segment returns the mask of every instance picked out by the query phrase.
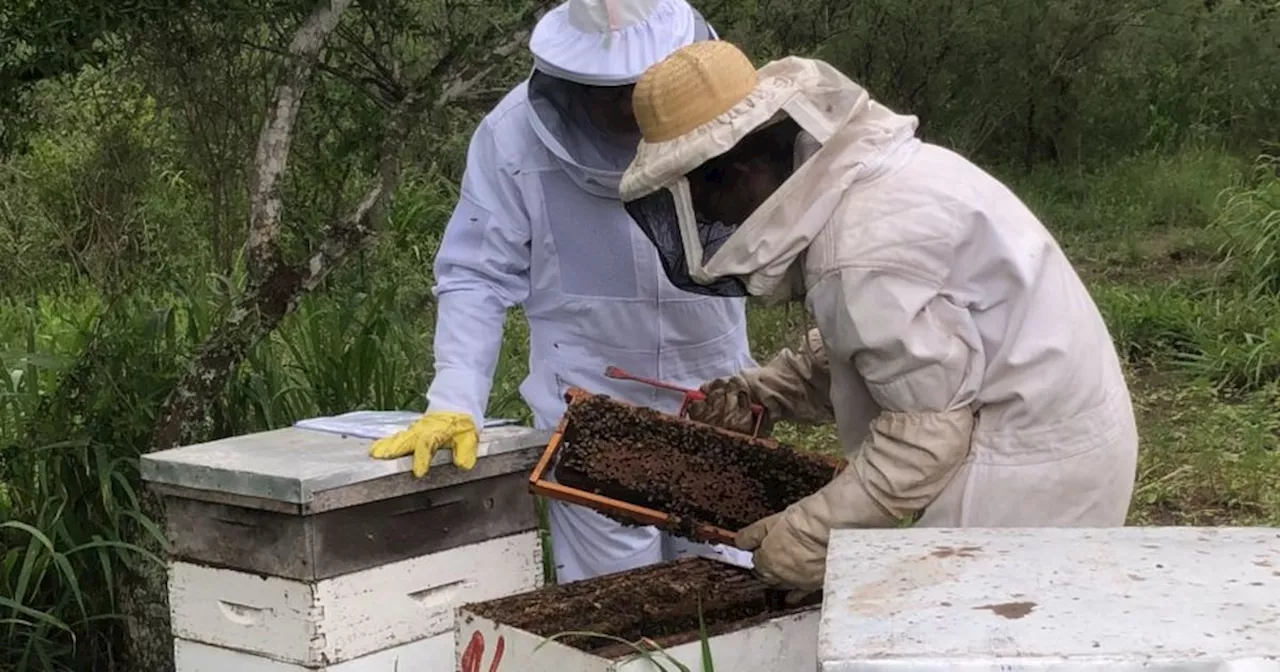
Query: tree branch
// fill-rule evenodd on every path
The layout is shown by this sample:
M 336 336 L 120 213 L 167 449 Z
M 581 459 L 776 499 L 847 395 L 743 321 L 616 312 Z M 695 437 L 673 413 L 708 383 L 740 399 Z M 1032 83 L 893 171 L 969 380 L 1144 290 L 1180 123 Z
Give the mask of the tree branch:
M 439 95 L 434 103 L 434 108 L 439 109 L 459 99 L 463 98 L 495 68 L 509 56 L 526 44 L 531 31 L 525 30 L 516 33 L 503 43 L 494 48 L 489 63 L 473 73 L 460 73 L 441 84 Z
M 257 148 L 248 250 L 251 270 L 247 289 L 226 317 L 210 333 L 160 411 L 152 438 L 152 450 L 160 450 L 188 443 L 207 434 L 211 424 L 207 409 L 222 391 L 250 349 L 292 313 L 305 294 L 321 286 L 327 276 L 372 237 L 399 180 L 399 154 L 417 117 L 429 108 L 437 109 L 474 90 L 476 84 L 505 58 L 526 43 L 528 30 L 515 32 L 469 73 L 458 64 L 439 74 L 443 80 L 438 90 L 432 77 L 399 89 L 409 91 L 395 101 L 381 142 L 375 183 L 348 215 L 329 224 L 316 251 L 306 262 L 292 266 L 283 259 L 279 243 L 282 202 L 278 187 L 287 165 L 293 129 L 304 93 L 315 71 L 325 40 L 336 28 L 340 13 L 352 0 L 324 0 L 301 26 L 291 42 L 289 61 L 277 84 Z
M 316 62 L 316 69 L 332 76 L 346 83 L 379 104 L 383 104 L 386 99 L 392 92 L 374 78 L 370 77 L 361 78 L 352 73 L 341 70 L 322 62 Z M 279 56 L 288 56 L 289 54 L 286 50 L 242 40 L 234 40 L 233 44 L 247 48 Z
M 381 145 L 377 180 L 351 213 L 326 227 L 319 248 L 308 261 L 305 268 L 299 270 L 299 287 L 304 294 L 319 286 L 330 272 L 339 266 L 352 253 L 371 239 L 376 229 L 376 225 L 399 181 L 400 168 L 399 151 L 404 144 L 413 120 L 421 113 L 424 99 L 420 92 L 413 92 L 396 106 L 392 113 Z
M 278 240 L 280 232 L 281 204 L 279 185 L 287 163 L 294 127 L 303 96 L 327 39 L 337 26 L 342 14 L 352 0 L 321 0 L 294 35 L 289 48 L 290 58 L 275 89 L 259 138 L 255 160 L 255 172 L 251 195 L 250 227 L 247 245 L 247 258 L 250 277 L 259 281 L 269 275 L 282 261 Z

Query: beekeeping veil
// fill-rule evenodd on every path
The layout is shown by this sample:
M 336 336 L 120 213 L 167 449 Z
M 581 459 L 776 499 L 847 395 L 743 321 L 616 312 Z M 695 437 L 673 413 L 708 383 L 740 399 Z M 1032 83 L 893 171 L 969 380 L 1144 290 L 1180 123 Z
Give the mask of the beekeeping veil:
M 531 122 L 534 132 L 579 187 L 598 196 L 617 199 L 621 175 L 634 155 L 639 134 L 599 128 L 589 117 L 591 102 L 601 96 L 630 100 L 630 88 L 648 68 L 680 48 L 698 40 L 716 39 L 714 31 L 685 0 L 570 0 L 549 11 L 536 25 L 529 39 L 535 67 L 528 84 L 528 95 L 533 111 Z
M 914 137 L 915 117 L 898 115 L 874 102 L 863 88 L 823 61 L 791 57 L 772 62 L 757 71 L 740 49 L 721 41 L 688 45 L 648 71 L 636 86 L 633 103 L 643 140 L 619 187 L 629 213 L 656 247 L 671 283 L 687 291 L 704 295 L 791 298 L 803 284 L 798 260 L 828 221 L 850 184 L 887 148 Z M 702 219 L 694 210 L 687 175 L 710 160 L 729 152 L 749 134 L 788 118 L 801 128 L 795 142 L 794 173 L 738 226 Z

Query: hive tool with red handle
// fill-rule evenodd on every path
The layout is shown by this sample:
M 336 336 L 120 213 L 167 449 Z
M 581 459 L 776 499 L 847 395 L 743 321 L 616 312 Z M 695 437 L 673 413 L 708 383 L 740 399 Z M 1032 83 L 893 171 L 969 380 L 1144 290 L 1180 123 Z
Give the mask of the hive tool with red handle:
M 660 389 L 664 389 L 683 394 L 684 400 L 677 414 L 683 417 L 687 417 L 688 406 L 693 402 L 705 400 L 706 396 L 701 390 L 687 388 L 666 382 L 634 375 L 627 372 L 616 366 L 608 366 L 603 374 L 608 378 L 619 380 L 627 380 L 644 384 Z M 752 437 L 758 437 L 765 422 L 766 410 L 761 404 L 751 403 L 750 407 L 755 421 L 752 432 Z

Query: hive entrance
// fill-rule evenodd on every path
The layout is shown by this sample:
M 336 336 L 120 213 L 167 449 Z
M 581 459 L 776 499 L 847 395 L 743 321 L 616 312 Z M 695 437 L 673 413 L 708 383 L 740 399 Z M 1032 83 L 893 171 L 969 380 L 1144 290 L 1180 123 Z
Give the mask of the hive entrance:
M 832 459 L 718 431 L 710 427 L 666 416 L 652 410 L 619 403 L 599 394 L 573 402 L 566 414 L 564 441 L 555 474 L 560 484 L 669 514 L 678 521 L 675 533 L 703 542 L 697 528 L 702 523 L 733 532 L 783 509 L 827 484 L 836 472 Z M 632 522 L 605 509 L 604 513 L 624 523 Z

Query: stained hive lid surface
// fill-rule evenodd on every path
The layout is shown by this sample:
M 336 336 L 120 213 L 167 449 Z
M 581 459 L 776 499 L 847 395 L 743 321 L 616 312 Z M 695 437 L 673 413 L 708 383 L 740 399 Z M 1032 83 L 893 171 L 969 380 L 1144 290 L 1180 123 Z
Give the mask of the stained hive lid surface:
M 835 530 L 830 542 L 819 645 L 822 672 L 967 669 L 1034 670 L 1134 669 L 1155 670 L 1280 670 L 1280 528 L 1125 527 L 1098 529 L 937 529 Z

